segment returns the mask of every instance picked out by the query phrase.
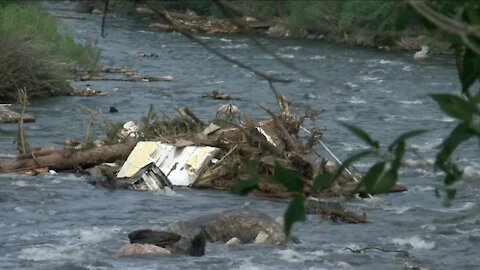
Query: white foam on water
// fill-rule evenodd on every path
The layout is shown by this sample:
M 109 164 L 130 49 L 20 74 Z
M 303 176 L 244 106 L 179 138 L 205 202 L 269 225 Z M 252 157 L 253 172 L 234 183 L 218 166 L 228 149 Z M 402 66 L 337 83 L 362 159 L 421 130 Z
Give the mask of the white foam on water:
M 355 104 L 365 104 L 366 102 L 367 101 L 358 98 L 354 96 L 352 97 L 348 100 L 347 101 L 348 103 Z
M 365 81 L 378 81 L 379 79 L 378 77 L 362 76 L 361 75 L 361 79 Z
M 422 168 L 431 167 L 433 164 L 433 160 L 431 159 L 424 159 L 426 160 L 420 159 L 406 159 L 404 160 L 404 164 L 406 167 L 413 168 Z
M 15 212 L 20 213 L 26 213 L 29 211 L 27 210 L 26 209 L 19 206 L 16 206 L 14 209 Z
M 315 60 L 319 60 L 326 59 L 326 56 L 322 55 L 316 55 L 311 57 L 308 59 Z
M 56 231 L 53 235 L 64 238 L 75 239 L 75 242 L 86 243 L 86 242 L 91 243 L 98 242 L 106 240 L 111 239 L 114 234 L 120 231 L 119 227 L 114 226 L 110 227 L 101 228 L 97 227 L 79 228 L 60 230 Z
M 437 229 L 437 225 L 433 224 L 424 224 L 420 226 L 422 227 L 420 228 L 428 230 L 433 232 L 434 231 Z
M 300 78 L 298 81 L 298 82 L 305 83 L 311 83 L 314 81 L 311 79 Z
M 235 44 L 237 45 L 232 45 L 222 46 L 219 48 L 224 49 L 241 49 L 250 47 L 247 45 L 249 44 Z
M 293 50 L 297 51 L 301 49 L 301 47 L 299 46 L 288 46 L 283 49 L 284 50 Z
M 410 191 L 427 192 L 434 191 L 435 189 L 435 187 L 431 186 L 414 186 L 409 188 Z
M 218 39 L 223 42 L 232 42 L 232 40 L 231 39 L 223 38 Z
M 443 122 L 448 123 L 456 121 L 457 120 L 451 117 L 445 116 L 439 119 L 435 119 L 435 121 Z
M 348 82 L 344 84 L 346 85 L 353 88 L 360 86 L 352 82 Z
M 31 247 L 22 249 L 18 257 L 21 259 L 36 261 L 51 261 L 49 260 L 57 261 L 62 259 L 75 260 L 81 260 L 84 256 L 84 251 L 77 248 L 69 245 L 61 246 L 57 246 L 49 244 L 44 244 L 40 245 L 35 245 Z
M 467 230 L 455 229 L 456 232 L 463 235 L 472 236 L 479 236 L 480 234 L 480 229 L 478 228 L 473 228 L 475 229 Z
M 470 166 L 465 166 L 463 169 L 462 178 L 466 179 L 467 180 L 476 180 L 480 178 L 480 167 L 475 165 L 472 166 L 468 165 Z
M 253 59 L 274 59 L 274 57 L 269 55 L 262 55 L 258 56 L 254 56 Z
M 251 260 L 251 258 L 247 258 L 249 259 L 245 259 L 242 264 L 239 265 L 238 270 L 261 270 L 262 268 L 257 265 L 253 264 Z
M 353 116 L 340 116 L 342 117 L 337 117 L 337 120 L 340 121 L 351 121 L 355 119 L 355 117 Z
M 312 257 L 308 256 L 307 256 L 296 251 L 292 249 L 284 249 L 286 250 L 281 250 L 274 252 L 280 255 L 279 259 L 289 262 L 295 263 L 298 262 L 303 262 Z
M 478 205 L 476 202 L 467 202 L 462 205 L 462 206 L 454 208 L 455 207 L 443 208 L 431 209 L 431 210 L 443 213 L 456 213 L 462 211 L 466 211 L 471 210 L 479 206 Z
M 402 207 L 388 207 L 384 210 L 388 210 L 393 211 L 398 214 L 402 214 L 405 213 L 411 209 L 413 208 L 410 206 L 404 206 Z
M 390 64 L 397 63 L 389 60 L 380 59 L 379 62 L 381 64 Z
M 354 267 L 350 264 L 346 262 L 342 261 L 341 261 L 337 263 L 336 263 L 335 267 L 338 269 L 354 269 Z
M 409 105 L 420 105 L 424 103 L 420 100 L 415 100 L 411 101 L 407 100 L 401 100 L 397 102 L 400 102 L 398 103 Z
M 31 185 L 27 184 L 28 183 L 22 180 L 17 181 L 11 182 L 12 187 L 13 186 L 24 187 L 26 187 Z
M 277 54 L 282 58 L 291 59 L 295 58 L 296 57 L 292 54 Z
M 405 65 L 407 66 L 403 66 L 402 69 L 404 71 L 410 71 L 414 70 L 410 67 L 412 66 Z
M 425 249 L 430 250 L 435 247 L 435 242 L 431 241 L 426 241 L 422 239 L 419 236 L 415 235 L 408 238 L 395 238 L 390 241 L 395 245 L 412 247 L 414 249 Z
M 310 253 L 312 256 L 319 257 L 327 256 L 328 254 L 328 253 L 322 250 L 317 250 L 315 251 L 314 251 Z

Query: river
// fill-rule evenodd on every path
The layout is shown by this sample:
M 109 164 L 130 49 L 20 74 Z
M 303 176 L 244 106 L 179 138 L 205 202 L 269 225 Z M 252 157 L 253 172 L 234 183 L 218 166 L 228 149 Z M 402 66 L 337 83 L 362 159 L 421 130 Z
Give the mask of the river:
M 480 232 L 479 195 L 480 159 L 478 142 L 473 141 L 460 148 L 455 158 L 466 170 L 466 180 L 458 185 L 458 195 L 450 208 L 444 208 L 442 199 L 435 196 L 434 188 L 441 186 L 442 174 L 427 168 L 414 167 L 400 171 L 400 182 L 408 187 L 408 192 L 377 196 L 365 200 L 351 199 L 343 203 L 358 212 L 366 212 L 372 223 L 360 225 L 336 224 L 316 216 L 309 216 L 308 221 L 295 226 L 294 233 L 301 240 L 300 244 L 283 247 L 252 245 L 235 250 L 212 244 L 207 245 L 206 256 L 200 258 L 177 255 L 165 257 L 120 259 L 114 256 L 117 249 L 128 241 L 127 232 L 143 228 L 160 228 L 172 222 L 208 213 L 246 206 L 260 209 L 274 217 L 282 215 L 287 202 L 235 196 L 228 193 L 178 188 L 176 196 L 164 196 L 148 192 L 97 189 L 86 183 L 86 179 L 65 173 L 32 177 L 13 174 L 0 175 L 0 269 L 454 269 L 480 269 Z M 261 38 L 261 42 L 281 58 L 314 75 L 314 80 L 284 66 L 259 49 L 246 36 L 201 36 L 202 40 L 234 58 L 269 74 L 294 79 L 293 83 L 277 85 L 278 90 L 286 95 L 296 111 L 324 109 L 315 123 L 324 130 L 325 143 L 342 159 L 366 146 L 337 123 L 344 121 L 360 126 L 385 145 L 401 133 L 414 129 L 427 128 L 430 132 L 411 140 L 411 145 L 428 161 L 432 161 L 436 148 L 455 125 L 455 121 L 441 113 L 428 94 L 433 93 L 457 93 L 459 85 L 452 56 L 434 56 L 423 61 L 413 61 L 411 53 L 355 48 L 320 41 L 271 39 Z M 147 113 L 149 104 L 153 104 L 158 111 L 173 115 L 177 106 L 187 105 L 204 120 L 212 118 L 222 102 L 199 98 L 203 93 L 218 89 L 246 100 L 235 102 L 242 112 L 255 118 L 267 118 L 256 104 L 263 103 L 275 110 L 276 106 L 268 84 L 246 71 L 213 55 L 200 46 L 176 33 L 164 33 L 146 28 L 148 20 L 119 15 L 107 18 L 106 37 L 100 38 L 101 16 L 87 15 L 87 20 L 62 20 L 71 34 L 81 42 L 95 43 L 102 52 L 102 65 L 130 67 L 147 76 L 172 76 L 180 82 L 131 83 L 127 82 L 88 82 L 94 88 L 108 91 L 108 96 L 88 97 L 56 97 L 33 100 L 27 110 L 37 118 L 37 122 L 25 125 L 27 137 L 32 146 L 51 145 L 70 137 L 83 140 L 88 118 L 82 107 L 99 108 L 106 112 L 110 106 L 116 107 L 120 113 L 105 115 L 112 121 L 138 120 Z M 0 155 L 9 157 L 14 153 L 15 125 L 1 125 L 0 130 Z M 47 6 L 54 11 L 71 12 L 72 4 L 60 3 Z M 373 248 L 407 251 L 409 255 L 372 249 L 359 253 L 353 253 L 347 249 Z M 156 58 L 140 58 L 135 55 L 140 52 L 158 54 Z M 408 162 L 413 165 L 421 163 L 415 155 L 408 155 Z M 357 163 L 357 170 L 364 171 L 372 162 Z M 98 124 L 93 133 L 99 135 L 104 132 Z M 87 82 L 76 82 L 75 86 L 85 86 Z

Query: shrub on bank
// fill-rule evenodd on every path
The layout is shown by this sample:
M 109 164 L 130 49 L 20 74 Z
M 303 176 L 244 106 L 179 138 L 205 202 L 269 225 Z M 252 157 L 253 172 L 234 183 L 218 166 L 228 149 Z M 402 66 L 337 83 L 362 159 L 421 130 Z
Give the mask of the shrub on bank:
M 81 70 L 93 70 L 96 66 L 99 56 L 98 52 L 90 47 L 77 44 L 72 37 L 68 36 L 55 18 L 44 13 L 34 6 L 12 4 L 0 8 L 0 98 L 7 99 L 13 99 L 20 88 L 26 88 L 29 97 L 60 94 L 67 91 L 67 79 L 72 78 L 74 72 Z

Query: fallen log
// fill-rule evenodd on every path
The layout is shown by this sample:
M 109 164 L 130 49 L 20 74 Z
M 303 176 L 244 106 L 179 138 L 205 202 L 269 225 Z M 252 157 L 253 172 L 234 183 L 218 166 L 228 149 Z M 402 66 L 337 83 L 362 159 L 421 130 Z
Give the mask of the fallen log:
M 346 210 L 340 203 L 334 202 L 328 202 L 317 200 L 309 200 L 306 207 L 307 214 L 317 214 L 321 215 L 325 218 L 334 221 L 332 222 L 357 223 L 368 223 L 368 219 L 365 213 L 361 215 L 355 213 L 351 211 Z
M 54 16 L 58 18 L 68 19 L 85 20 L 86 18 L 85 16 L 81 16 L 75 15 L 65 14 L 53 13 L 53 17 Z
M 126 159 L 136 144 L 136 142 L 132 141 L 122 144 L 110 145 L 106 145 L 82 151 L 70 152 L 66 151 L 38 157 L 19 160 L 13 162 L 2 164 L 0 166 L 0 173 L 19 172 L 31 170 L 37 168 L 43 168 L 47 167 L 57 171 L 62 171 L 71 169 L 76 166 L 85 167 L 92 166 L 106 162 L 111 162 L 120 159 Z
M 138 76 L 127 78 L 108 78 L 97 76 L 90 76 L 86 75 L 88 76 L 84 76 L 79 79 L 81 81 L 114 81 L 135 82 L 155 82 L 160 81 L 175 82 L 178 81 L 171 76 L 158 77 L 144 76 Z

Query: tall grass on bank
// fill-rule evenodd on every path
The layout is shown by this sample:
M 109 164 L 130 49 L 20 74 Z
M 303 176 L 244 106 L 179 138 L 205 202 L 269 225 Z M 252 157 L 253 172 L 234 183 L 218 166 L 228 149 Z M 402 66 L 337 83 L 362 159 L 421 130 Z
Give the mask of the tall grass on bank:
M 79 70 L 87 71 L 92 70 L 97 64 L 99 57 L 98 52 L 90 47 L 77 44 L 72 37 L 68 36 L 55 18 L 42 12 L 34 6 L 24 5 L 9 5 L 0 8 L 0 99 L 13 99 L 20 88 L 26 88 L 28 93 L 29 97 L 56 95 L 67 91 L 67 85 L 66 80 L 73 77 L 73 73 Z

